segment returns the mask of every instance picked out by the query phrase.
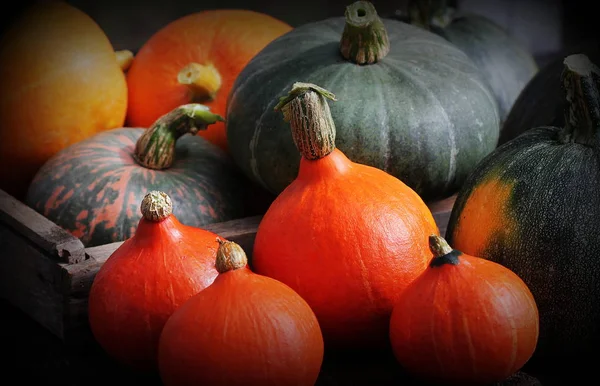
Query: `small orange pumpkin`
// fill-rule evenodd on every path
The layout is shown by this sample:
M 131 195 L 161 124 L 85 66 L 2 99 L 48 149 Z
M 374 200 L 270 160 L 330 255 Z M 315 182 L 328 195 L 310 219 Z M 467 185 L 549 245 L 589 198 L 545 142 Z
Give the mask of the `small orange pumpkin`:
M 433 257 L 428 269 L 405 290 L 393 310 L 390 323 L 390 338 L 394 354 L 401 365 L 409 372 L 423 380 L 462 385 L 473 384 L 484 385 L 502 381 L 516 372 L 530 359 L 537 345 L 539 330 L 539 318 L 537 306 L 528 287 L 515 273 L 496 263 L 453 250 L 444 239 L 433 234 L 429 239 Z
M 296 293 L 286 285 L 271 278 L 253 273 L 247 265 L 247 258 L 242 248 L 234 242 L 221 241 L 216 256 L 216 268 L 219 274 L 211 285 L 190 299 L 174 312 L 165 325 L 159 341 L 159 366 L 161 378 L 167 386 L 200 385 L 242 385 L 313 386 L 318 378 L 324 355 L 324 344 L 318 321 L 308 304 Z
M 152 191 L 145 196 L 141 204 L 142 217 L 134 235 L 123 243 L 108 259 L 96 275 L 89 293 L 88 316 L 93 335 L 102 348 L 119 362 L 139 371 L 153 372 L 157 370 L 157 354 L 159 338 L 164 325 L 173 312 L 191 297 L 212 283 L 218 273 L 214 266 L 214 256 L 218 248 L 217 235 L 209 231 L 181 224 L 174 215 L 170 197 L 163 192 Z
M 227 99 L 231 86 L 248 61 L 271 41 L 292 29 L 289 25 L 268 15 L 248 10 L 223 10 L 208 10 L 188 15 L 171 22 L 154 34 L 138 51 L 128 72 L 127 78 L 129 90 L 128 125 L 134 127 L 148 127 L 162 115 L 180 105 L 195 102 L 209 106 L 213 112 L 225 116 Z M 224 123 L 218 123 L 198 134 L 227 151 L 227 144 Z
M 111 44 L 104 32 L 87 14 L 63 1 L 44 1 L 33 4 L 22 13 L 2 36 L 0 47 L 0 179 L 0 188 L 22 200 L 30 181 L 41 166 L 51 157 L 63 148 L 105 130 L 120 127 L 124 124 L 127 106 L 127 86 L 125 76 Z

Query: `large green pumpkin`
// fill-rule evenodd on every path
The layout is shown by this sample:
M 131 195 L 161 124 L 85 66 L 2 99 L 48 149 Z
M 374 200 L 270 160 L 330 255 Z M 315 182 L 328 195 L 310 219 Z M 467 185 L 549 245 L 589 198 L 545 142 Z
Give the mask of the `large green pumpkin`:
M 85 246 L 94 246 L 125 240 L 133 235 L 141 216 L 139 204 L 148 191 L 159 190 L 168 194 L 174 202 L 174 213 L 181 222 L 187 225 L 197 226 L 239 218 L 250 214 L 250 195 L 258 196 L 260 190 L 243 175 L 232 161 L 222 150 L 194 133 L 221 119 L 201 105 L 191 104 L 181 106 L 160 118 L 151 128 L 120 128 L 101 133 L 66 148 L 47 161 L 35 176 L 29 187 L 25 201 L 32 208 L 81 239 Z
M 563 82 L 570 102 L 566 108 L 567 124 L 562 127 L 545 127 L 533 128 L 501 146 L 483 160 L 470 176 L 459 193 L 448 224 L 446 238 L 454 248 L 473 255 L 492 260 L 509 268 L 522 278 L 534 295 L 540 313 L 540 338 L 534 357 L 543 360 L 545 364 L 596 356 L 600 339 L 600 72 L 585 55 L 572 55 L 564 60 Z
M 499 119 L 496 101 L 477 68 L 464 53 L 441 37 L 417 27 L 395 20 L 380 20 L 371 2 L 357 2 L 347 8 L 346 17 L 332 18 L 300 26 L 272 42 L 254 57 L 239 75 L 230 93 L 226 118 L 227 138 L 232 157 L 246 174 L 274 193 L 280 193 L 297 175 L 300 160 L 287 125 L 273 109 L 279 97 L 284 97 L 294 82 L 314 83 L 332 91 L 340 99 L 330 108 L 337 130 L 336 144 L 351 160 L 379 168 L 402 180 L 426 200 L 452 195 L 461 185 L 468 174 L 481 159 L 495 148 L 499 132 Z
M 503 144 L 532 128 L 547 125 L 561 127 L 565 124 L 564 117 L 564 109 L 565 99 L 562 89 L 556 86 L 560 81 L 564 66 L 563 58 L 571 54 L 584 53 L 595 63 L 600 63 L 600 42 L 590 41 L 567 49 L 562 56 L 545 65 L 525 87 L 515 102 L 508 116 L 504 122 L 500 133 L 499 144 Z
M 502 27 L 488 18 L 480 15 L 456 12 L 453 8 L 446 6 L 446 0 L 411 0 L 408 5 L 408 15 L 399 15 L 399 19 L 403 20 L 427 29 L 443 37 L 466 53 L 471 60 L 475 63 L 484 75 L 497 99 L 501 121 L 505 120 L 510 110 L 520 93 L 530 80 L 538 72 L 538 67 L 532 53 L 519 41 Z

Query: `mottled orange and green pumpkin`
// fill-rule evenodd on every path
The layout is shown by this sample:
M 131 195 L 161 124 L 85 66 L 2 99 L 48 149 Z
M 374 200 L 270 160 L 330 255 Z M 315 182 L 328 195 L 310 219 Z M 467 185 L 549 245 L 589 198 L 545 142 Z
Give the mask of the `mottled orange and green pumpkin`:
M 540 312 L 540 339 L 534 358 L 549 360 L 565 360 L 595 355 L 600 338 L 600 109 L 600 70 L 583 55 L 572 55 L 565 59 L 562 80 L 567 102 L 564 127 L 536 127 L 501 146 L 479 164 L 459 193 L 449 221 L 446 236 L 453 248 L 500 263 L 513 271 L 523 279 L 533 294 Z
M 39 171 L 30 185 L 25 202 L 40 213 L 81 239 L 86 247 L 124 240 L 132 236 L 141 217 L 138 207 L 145 194 L 151 190 L 159 190 L 169 195 L 174 203 L 174 214 L 183 224 L 198 227 L 210 223 L 224 221 L 245 216 L 246 198 L 256 192 L 253 185 L 241 175 L 226 153 L 200 136 L 195 135 L 198 130 L 222 119 L 201 104 L 182 105 L 160 118 L 150 129 L 134 128 L 123 128 L 110 130 L 68 147 L 49 160 Z

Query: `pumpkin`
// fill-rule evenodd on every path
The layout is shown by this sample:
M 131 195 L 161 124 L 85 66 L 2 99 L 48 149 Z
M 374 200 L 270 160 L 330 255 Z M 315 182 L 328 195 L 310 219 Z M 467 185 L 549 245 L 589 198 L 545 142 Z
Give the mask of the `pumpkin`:
M 234 81 L 238 74 L 251 58 L 273 39 L 292 29 L 289 25 L 268 15 L 248 10 L 238 10 L 219 9 L 204 11 L 187 15 L 171 22 L 153 34 L 139 49 L 127 74 L 129 93 L 129 102 L 127 116 L 128 125 L 136 127 L 147 127 L 162 115 L 180 105 L 195 102 L 207 105 L 217 114 L 225 115 L 227 96 Z M 198 134 L 225 150 L 227 146 L 224 123 L 219 122 Z
M 495 99 L 472 61 L 462 52 L 441 37 L 417 27 L 391 19 L 380 20 L 372 3 L 360 1 L 348 6 L 345 18 L 337 17 L 302 25 L 275 40 L 254 57 L 239 75 L 231 91 L 227 111 L 227 138 L 232 156 L 241 169 L 251 178 L 277 195 L 293 181 L 297 174 L 300 160 L 289 131 L 273 109 L 279 97 L 298 80 L 319 85 L 343 97 L 330 109 L 337 128 L 336 144 L 352 161 L 379 168 L 400 179 L 427 201 L 448 196 L 455 192 L 478 161 L 495 148 L 499 130 L 499 118 Z
M 458 12 L 446 5 L 446 0 L 410 0 L 408 4 L 408 13 L 400 19 L 431 31 L 441 36 L 462 50 L 478 66 L 488 83 L 498 103 L 499 112 L 501 121 L 505 120 L 511 108 L 522 90 L 538 71 L 538 66 L 530 50 L 521 42 L 497 23 L 481 15 Z
M 297 82 L 277 106 L 289 121 L 295 145 L 302 157 L 298 176 L 273 202 L 259 224 L 253 249 L 252 262 L 255 272 L 274 278 L 288 285 L 303 297 L 314 310 L 323 332 L 325 344 L 333 350 L 356 349 L 378 349 L 388 345 L 387 333 L 392 306 L 403 289 L 426 268 L 430 253 L 421 241 L 432 233 L 438 233 L 438 228 L 429 209 L 417 194 L 400 180 L 377 168 L 353 162 L 335 145 L 337 132 L 327 100 L 335 100 L 335 95 L 316 85 Z
M 457 196 L 448 224 L 446 238 L 455 249 L 502 264 L 520 276 L 528 286 L 535 297 L 540 314 L 540 340 L 534 356 L 536 363 L 562 363 L 573 358 L 595 357 L 600 337 L 600 290 L 598 254 L 600 243 L 598 233 L 600 213 L 600 141 L 600 70 L 584 55 L 575 54 L 565 58 L 562 82 L 567 94 L 566 123 L 563 127 L 545 127 L 533 128 L 499 147 L 477 167 Z
M 3 33 L 0 44 L 0 128 L 0 162 L 3 166 L 0 171 L 0 188 L 22 201 L 32 177 L 48 159 L 64 148 L 99 132 L 122 126 L 124 122 L 127 108 L 127 87 L 125 77 L 117 61 L 112 45 L 102 29 L 84 12 L 62 1 L 38 2 L 26 8 Z
M 565 124 L 564 115 L 565 100 L 563 90 L 557 86 L 560 82 L 564 66 L 563 61 L 565 57 L 571 54 L 583 53 L 595 63 L 600 63 L 600 43 L 592 41 L 576 45 L 565 50 L 565 54 L 552 61 L 542 68 L 523 90 L 515 102 L 502 127 L 498 143 L 503 144 L 532 128 L 543 126 L 550 126 L 561 127 Z
M 214 266 L 214 256 L 217 250 L 217 235 L 209 231 L 182 224 L 173 213 L 173 204 L 169 196 L 163 192 L 151 191 L 145 195 L 141 203 L 142 217 L 135 233 L 113 252 L 97 273 L 91 287 L 88 300 L 88 316 L 91 330 L 96 340 L 103 349 L 120 363 L 139 371 L 157 372 L 158 343 L 163 327 L 172 313 L 191 297 L 212 283 L 218 274 Z
M 531 357 L 536 347 L 539 331 L 539 314 L 534 298 L 527 286 L 516 274 L 499 264 L 452 249 L 444 239 L 434 234 L 428 240 L 433 257 L 426 271 L 409 285 L 394 307 L 390 322 L 390 339 L 395 357 L 404 369 L 419 379 L 441 383 L 489 385 L 504 380 L 518 371 Z
M 149 129 L 137 128 L 120 128 L 101 133 L 64 149 L 44 164 L 31 183 L 25 200 L 26 204 L 76 236 L 88 247 L 124 240 L 132 236 L 142 215 L 135 209 L 148 190 L 160 190 L 169 195 L 175 203 L 175 214 L 182 223 L 192 226 L 200 226 L 210 223 L 224 221 L 245 216 L 246 195 L 252 195 L 252 187 L 225 153 L 195 133 L 223 117 L 209 111 L 207 107 L 197 104 L 189 104 L 180 106 L 162 117 Z
M 308 304 L 289 287 L 274 279 L 256 274 L 249 269 L 245 252 L 235 242 L 218 240 L 220 244 L 216 257 L 216 268 L 219 274 L 211 285 L 184 303 L 168 320 L 160 337 L 158 358 L 161 378 L 166 386 L 201 385 L 276 385 L 311 386 L 315 384 L 322 364 L 324 353 L 323 339 L 317 319 Z

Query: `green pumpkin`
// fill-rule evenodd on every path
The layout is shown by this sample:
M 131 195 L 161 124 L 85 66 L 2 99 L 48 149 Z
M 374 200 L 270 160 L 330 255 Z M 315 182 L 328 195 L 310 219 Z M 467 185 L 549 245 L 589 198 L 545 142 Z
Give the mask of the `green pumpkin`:
M 476 66 L 464 53 L 441 37 L 417 27 L 395 20 L 381 20 L 371 3 L 359 1 L 346 8 L 346 18 L 336 17 L 300 26 L 272 42 L 254 57 L 238 76 L 229 96 L 226 118 L 228 144 L 234 160 L 247 175 L 274 193 L 279 193 L 297 176 L 300 158 L 286 124 L 273 109 L 279 97 L 284 97 L 295 81 L 318 84 L 334 93 L 339 99 L 330 109 L 337 128 L 336 145 L 353 161 L 379 168 L 400 179 L 428 201 L 454 194 L 478 162 L 495 148 L 499 133 L 499 116 L 495 99 Z
M 446 237 L 454 249 L 500 263 L 520 276 L 529 287 L 537 303 L 540 317 L 540 333 L 538 346 L 534 357 L 547 364 L 595 355 L 600 338 L 600 76 L 600 69 L 592 64 L 585 55 L 573 55 L 565 58 L 562 81 L 567 92 L 566 125 L 559 127 L 545 126 L 531 129 L 501 146 L 483 160 L 461 188 L 450 217 Z
M 443 37 L 466 53 L 471 60 L 475 63 L 484 75 L 497 99 L 501 121 L 505 120 L 512 106 L 522 90 L 538 71 L 538 67 L 532 54 L 526 47 L 503 28 L 491 20 L 483 16 L 474 14 L 460 14 L 450 7 L 446 7 L 446 0 L 416 0 L 408 2 L 408 16 L 398 15 L 399 19 L 403 20 L 427 29 Z
M 558 87 L 564 66 L 563 58 L 571 54 L 584 53 L 595 63 L 600 63 L 600 42 L 590 41 L 566 50 L 565 54 L 544 66 L 525 87 L 515 102 L 508 116 L 504 122 L 500 133 L 499 144 L 503 144 L 532 128 L 547 125 L 560 127 L 564 125 L 564 107 L 565 101 L 562 89 Z

